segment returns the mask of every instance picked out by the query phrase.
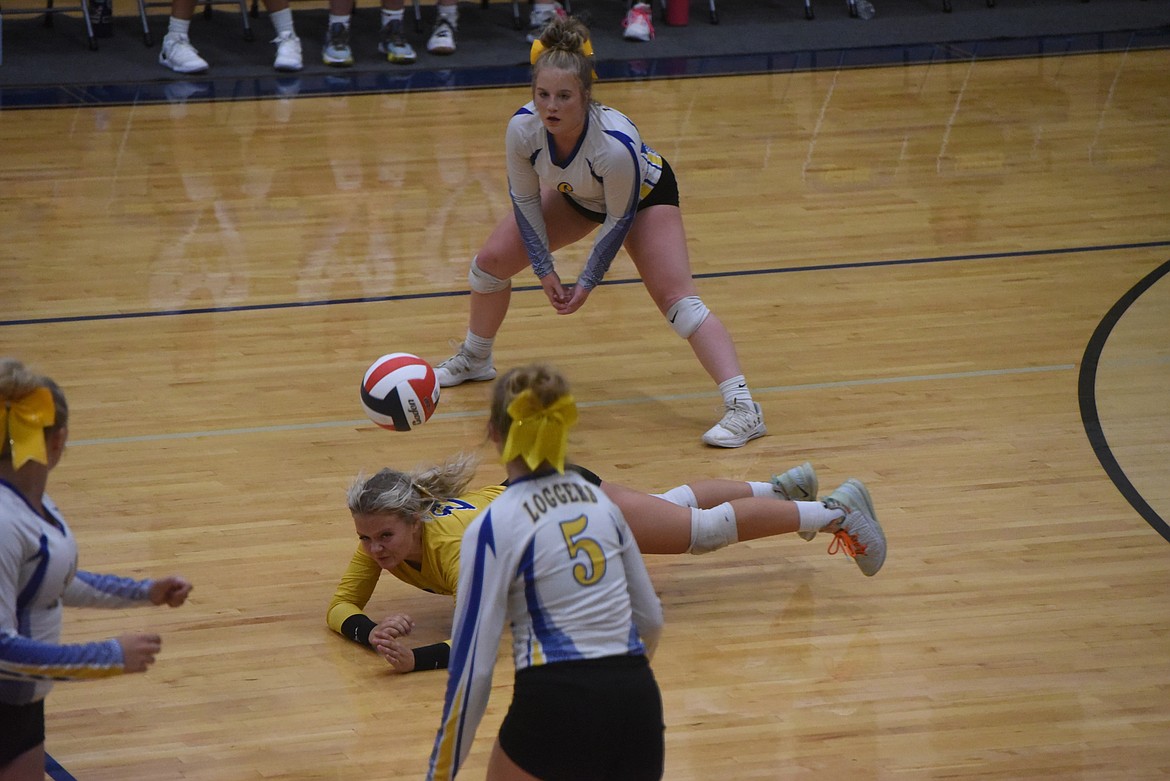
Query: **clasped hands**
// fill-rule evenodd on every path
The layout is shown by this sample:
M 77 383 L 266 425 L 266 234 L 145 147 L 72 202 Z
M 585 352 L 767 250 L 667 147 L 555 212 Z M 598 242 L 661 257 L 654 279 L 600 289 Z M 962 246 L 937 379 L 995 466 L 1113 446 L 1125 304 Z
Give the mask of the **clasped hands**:
M 591 290 L 580 284 L 563 285 L 555 269 L 539 280 L 546 296 L 558 314 L 566 315 L 574 313 L 583 306 Z
M 414 629 L 414 620 L 407 614 L 395 614 L 385 618 L 370 632 L 369 639 L 370 645 L 387 660 L 396 673 L 407 673 L 413 671 L 415 662 L 413 650 L 400 641 Z

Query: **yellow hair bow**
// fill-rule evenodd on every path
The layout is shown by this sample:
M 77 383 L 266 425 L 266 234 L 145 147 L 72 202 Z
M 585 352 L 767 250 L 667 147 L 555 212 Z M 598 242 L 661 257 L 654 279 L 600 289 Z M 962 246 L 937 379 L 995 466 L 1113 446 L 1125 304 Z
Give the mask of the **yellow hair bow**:
M 544 52 L 545 47 L 539 38 L 533 42 L 530 51 L 530 64 L 535 65 L 539 57 Z M 586 39 L 581 51 L 586 57 L 593 57 L 594 53 L 590 39 Z M 596 72 L 594 76 L 596 79 Z
M 507 411 L 512 420 L 500 459 L 505 464 L 521 456 L 530 470 L 534 470 L 542 463 L 546 461 L 553 465 L 559 473 L 563 473 L 568 441 L 568 431 L 577 421 L 579 415 L 572 395 L 564 395 L 545 408 L 530 389 L 526 389 L 515 397 L 509 405 Z
M 47 465 L 48 461 L 44 433 L 44 429 L 53 425 L 55 421 L 55 405 L 52 393 L 47 387 L 40 387 L 21 398 L 14 400 L 0 397 L 0 402 L 4 408 L 0 421 L 0 441 L 7 440 L 11 445 L 11 453 L 14 468 L 18 470 L 28 461 L 32 460 Z

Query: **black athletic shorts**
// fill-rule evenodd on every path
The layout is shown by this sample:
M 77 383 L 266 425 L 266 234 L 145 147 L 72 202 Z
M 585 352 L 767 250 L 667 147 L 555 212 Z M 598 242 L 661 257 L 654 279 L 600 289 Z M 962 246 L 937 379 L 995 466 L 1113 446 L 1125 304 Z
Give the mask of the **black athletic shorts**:
M 499 731 L 500 746 L 510 759 L 527 772 L 546 781 L 659 781 L 664 771 L 664 723 L 660 691 L 645 656 L 621 656 L 593 660 L 555 663 L 521 670 L 516 674 L 512 702 Z
M 658 182 L 647 196 L 638 203 L 637 212 L 654 205 L 672 205 L 676 207 L 680 205 L 680 196 L 676 177 L 668 162 L 663 157 L 662 161 L 663 169 Z M 603 223 L 605 219 L 605 214 L 587 209 L 577 202 L 566 193 L 562 193 L 568 204 L 581 215 L 599 224 Z
M 0 704 L 0 725 L 4 725 L 0 732 L 0 767 L 5 766 L 24 753 L 45 741 L 44 701 L 40 700 L 33 703 L 21 705 Z

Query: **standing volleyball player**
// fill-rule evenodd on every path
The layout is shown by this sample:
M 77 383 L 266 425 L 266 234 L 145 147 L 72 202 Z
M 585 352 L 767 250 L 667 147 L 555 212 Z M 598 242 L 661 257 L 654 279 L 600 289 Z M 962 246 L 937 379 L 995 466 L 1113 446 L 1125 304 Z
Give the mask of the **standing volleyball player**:
M 154 633 L 128 633 L 114 639 L 61 645 L 62 606 L 124 607 L 132 604 L 182 605 L 192 586 L 179 576 L 140 581 L 77 570 L 77 544 L 61 513 L 45 492 L 49 473 L 62 458 L 68 434 L 68 409 L 64 395 L 54 381 L 30 371 L 19 361 L 0 357 L 0 779 L 7 781 L 41 781 L 45 774 L 44 700 L 55 680 L 86 679 L 146 671 L 160 649 L 161 639 Z
M 630 529 L 616 505 L 579 473 L 564 470 L 568 431 L 578 416 L 566 380 L 552 368 L 536 365 L 508 371 L 495 385 L 489 427 L 509 476 L 509 486 L 467 529 L 462 542 L 460 580 L 454 621 L 449 675 L 442 720 L 431 757 L 428 779 L 452 779 L 468 754 L 488 700 L 499 643 L 505 622 L 511 627 L 516 672 L 511 703 L 489 760 L 487 778 L 585 778 L 660 779 L 664 762 L 664 725 L 660 693 L 648 662 L 663 626 L 661 607 Z
M 677 334 L 688 341 L 705 370 L 719 386 L 725 410 L 721 419 L 702 436 L 706 445 L 735 448 L 767 433 L 761 408 L 752 398 L 729 332 L 698 296 L 690 266 L 676 180 L 668 162 L 643 142 L 634 123 L 618 111 L 592 101 L 593 60 L 586 27 L 572 16 L 549 21 L 535 47 L 540 51 L 533 65 L 532 100 L 513 115 L 506 132 L 507 170 L 514 215 L 498 225 L 472 261 L 469 276 L 471 293 L 468 332 L 459 352 L 435 368 L 442 387 L 495 378 L 491 347 L 510 305 L 511 278 L 530 264 L 555 311 L 567 315 L 579 310 L 605 274 L 619 249 L 625 246 L 655 304 Z M 552 252 L 584 238 L 600 226 L 586 265 L 574 286 L 563 285 L 555 269 Z

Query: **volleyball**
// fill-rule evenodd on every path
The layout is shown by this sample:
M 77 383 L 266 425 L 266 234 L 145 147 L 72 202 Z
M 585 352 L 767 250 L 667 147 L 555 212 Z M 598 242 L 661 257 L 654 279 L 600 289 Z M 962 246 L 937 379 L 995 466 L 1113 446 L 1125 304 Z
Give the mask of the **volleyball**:
M 426 361 L 413 354 L 400 352 L 384 355 L 376 360 L 365 373 L 360 391 L 361 404 L 370 420 L 383 428 L 396 431 L 408 431 L 425 423 L 434 413 L 439 399 L 440 389 L 433 367 Z

